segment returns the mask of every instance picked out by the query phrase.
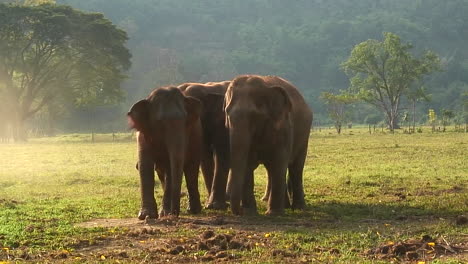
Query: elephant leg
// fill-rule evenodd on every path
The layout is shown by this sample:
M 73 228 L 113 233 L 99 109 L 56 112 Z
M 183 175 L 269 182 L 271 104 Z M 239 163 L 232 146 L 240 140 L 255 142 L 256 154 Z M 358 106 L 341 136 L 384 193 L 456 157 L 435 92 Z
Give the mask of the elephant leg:
M 271 180 L 271 189 L 270 196 L 268 202 L 268 209 L 266 213 L 268 215 L 279 215 L 284 214 L 285 203 L 286 185 L 287 159 L 284 155 L 276 154 L 274 158 L 264 164 Z
M 291 208 L 290 195 L 288 195 L 292 193 L 291 190 L 291 181 L 289 176 L 285 192 L 285 208 Z M 263 201 L 267 202 L 269 199 L 269 198 L 271 191 L 271 179 L 270 175 L 267 174 L 267 185 L 266 187 L 264 196 L 262 198 Z
M 197 214 L 201 212 L 201 208 L 202 208 L 200 200 L 200 196 L 198 188 L 198 179 L 199 165 L 193 162 L 192 163 L 185 166 L 184 170 L 186 182 L 187 187 L 189 196 L 189 203 L 188 212 L 192 214 Z
M 164 192 L 165 185 L 164 182 L 165 184 L 165 174 L 162 169 L 158 168 L 155 165 L 155 170 L 158 177 L 160 181 L 161 185 L 163 189 Z
M 261 198 L 263 202 L 264 201 L 268 201 L 270 195 L 271 189 L 271 180 L 268 174 L 267 175 L 267 185 L 266 187 L 264 196 Z
M 138 219 L 143 220 L 147 217 L 152 218 L 158 218 L 157 210 L 157 206 L 154 195 L 155 178 L 154 171 L 154 162 L 151 157 L 151 153 L 149 148 L 143 144 L 140 144 L 138 153 L 139 157 L 139 162 L 138 160 L 139 168 L 140 181 L 141 201 L 141 207 L 138 215 Z
M 255 198 L 254 193 L 254 176 L 253 169 L 249 168 L 249 169 L 245 176 L 244 186 L 244 190 L 242 200 L 242 205 L 244 214 L 249 215 L 257 215 L 257 207 Z
M 292 189 L 291 179 L 290 175 L 288 175 L 287 180 L 285 187 L 286 187 L 285 192 L 285 208 L 289 209 L 291 208 L 291 204 L 290 197 L 292 197 Z
M 292 194 L 292 209 L 298 209 L 303 210 L 305 207 L 305 203 L 303 185 L 303 170 L 307 152 L 307 148 L 305 148 L 296 158 L 293 162 L 289 167 L 289 176 L 288 185 L 290 185 L 289 189 Z
M 212 191 L 215 166 L 213 152 L 210 147 L 211 146 L 204 146 L 204 148 L 201 159 L 201 168 L 203 175 L 205 184 L 208 194 L 209 197 Z
M 226 197 L 226 192 L 227 180 L 229 172 L 229 154 L 225 147 L 224 149 L 220 149 L 216 152 L 215 159 L 215 176 L 213 180 L 212 191 L 209 197 L 208 202 L 206 206 L 207 209 L 224 210 L 227 208 Z

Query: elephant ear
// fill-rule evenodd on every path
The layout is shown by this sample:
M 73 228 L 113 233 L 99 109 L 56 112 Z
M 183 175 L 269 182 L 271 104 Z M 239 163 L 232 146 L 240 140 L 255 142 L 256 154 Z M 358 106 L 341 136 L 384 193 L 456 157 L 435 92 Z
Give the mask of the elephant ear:
M 215 122 L 221 122 L 225 123 L 224 102 L 224 94 L 214 93 L 207 93 L 204 97 L 202 103 L 203 101 L 203 106 L 204 110 L 203 117 L 208 118 L 208 120 L 215 120 Z
M 228 111 L 229 113 L 229 109 L 232 99 L 232 95 L 233 95 L 232 91 L 233 90 L 228 88 L 224 96 L 223 105 L 222 104 L 222 109 L 226 117 L 225 120 L 225 127 L 229 127 L 227 115 Z
M 205 97 L 204 96 L 203 104 L 207 106 L 210 106 L 210 108 L 217 112 L 223 112 L 224 108 L 224 94 L 212 93 L 207 93 Z
M 184 100 L 186 112 L 187 112 L 187 120 L 189 124 L 193 124 L 198 118 L 200 118 L 202 111 L 202 106 L 201 102 L 197 99 L 193 97 L 189 96 L 186 96 Z
M 148 122 L 149 118 L 149 114 L 150 104 L 148 100 L 144 99 L 143 99 L 134 104 L 130 109 L 127 114 L 128 124 L 131 129 L 135 129 L 139 131 L 143 130 L 146 123 Z
M 274 127 L 279 128 L 284 121 L 286 121 L 288 115 L 292 109 L 292 104 L 288 94 L 285 89 L 279 86 L 274 86 L 270 88 L 267 105 L 269 115 L 272 120 L 274 120 Z

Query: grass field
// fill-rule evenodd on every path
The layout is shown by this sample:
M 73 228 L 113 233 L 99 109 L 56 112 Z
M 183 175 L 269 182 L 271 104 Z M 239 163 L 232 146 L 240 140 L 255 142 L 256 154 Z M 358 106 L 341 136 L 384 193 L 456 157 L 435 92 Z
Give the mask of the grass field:
M 51 138 L 31 139 L 27 144 L 0 144 L 0 259 L 0 263 L 19 261 L 45 262 L 57 261 L 70 263 L 108 261 L 113 263 L 226 261 L 252 263 L 394 263 L 407 261 L 417 263 L 468 263 L 468 227 L 462 215 L 468 216 L 468 134 L 460 133 L 385 134 L 381 133 L 369 135 L 365 129 L 346 130 L 343 135 L 336 135 L 332 129 L 311 132 L 308 158 L 304 174 L 304 185 L 308 207 L 304 212 L 290 211 L 283 217 L 264 217 L 265 203 L 260 201 L 265 185 L 265 172 L 262 167 L 256 170 L 256 192 L 260 215 L 256 217 L 234 217 L 228 212 L 205 211 L 199 216 L 181 215 L 180 219 L 167 219 L 146 223 L 135 220 L 139 207 L 139 183 L 135 163 L 137 158 L 135 142 L 126 134 L 119 134 L 114 142 L 111 135 L 96 135 L 96 143 L 89 143 L 90 135 L 71 134 Z M 405 245 L 408 252 L 413 244 L 418 246 L 417 255 L 407 253 L 395 254 L 396 245 Z M 200 176 L 200 189 L 205 201 L 206 191 Z M 159 185 L 156 192 L 160 203 L 161 190 Z M 187 199 L 183 196 L 182 205 L 187 207 Z

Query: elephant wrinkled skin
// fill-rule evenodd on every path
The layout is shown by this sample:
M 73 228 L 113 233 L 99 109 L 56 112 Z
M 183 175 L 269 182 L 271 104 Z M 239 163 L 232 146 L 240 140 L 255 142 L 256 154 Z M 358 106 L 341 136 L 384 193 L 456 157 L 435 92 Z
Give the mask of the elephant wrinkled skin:
M 200 100 L 202 104 L 201 122 L 203 130 L 203 153 L 201 163 L 201 167 L 209 197 L 205 208 L 212 209 L 222 210 L 227 208 L 225 192 L 229 170 L 229 134 L 225 124 L 225 117 L 223 109 L 223 103 L 226 90 L 231 81 L 224 81 L 222 82 L 209 82 L 204 84 L 198 83 L 186 83 L 178 86 L 186 96 L 191 96 Z
M 269 183 L 271 190 L 267 192 L 268 196 L 268 215 L 283 214 L 286 200 L 286 172 L 289 171 L 289 178 L 293 209 L 303 209 L 305 205 L 303 187 L 303 169 L 307 152 L 308 140 L 313 116 L 310 109 L 296 87 L 284 79 L 274 76 L 242 75 L 237 77 L 232 81 L 225 94 L 225 103 L 226 123 L 230 136 L 231 173 L 228 180 L 228 187 L 230 195 L 231 209 L 234 214 L 253 214 L 257 212 L 255 199 L 253 190 L 254 184 L 253 172 L 261 162 L 267 170 Z
M 202 131 L 200 119 L 201 105 L 200 101 L 192 97 L 184 96 L 177 87 L 162 87 L 153 91 L 148 98 L 140 101 L 133 105 L 127 114 L 130 126 L 138 131 L 138 170 L 140 175 L 141 207 L 138 218 L 143 220 L 147 217 L 158 218 L 157 206 L 154 196 L 154 171 L 156 170 L 161 180 L 164 191 L 162 206 L 159 216 L 173 215 L 178 216 L 180 211 L 180 199 L 182 179 L 182 174 L 185 173 L 186 182 L 189 195 L 189 212 L 198 214 L 201 210 L 200 196 L 198 189 L 198 175 L 202 145 Z

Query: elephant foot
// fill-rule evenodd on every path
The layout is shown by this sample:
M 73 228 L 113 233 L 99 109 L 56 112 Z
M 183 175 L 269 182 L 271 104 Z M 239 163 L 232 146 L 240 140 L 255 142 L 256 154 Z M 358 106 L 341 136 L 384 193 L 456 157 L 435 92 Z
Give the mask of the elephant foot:
M 205 206 L 206 209 L 217 210 L 221 210 L 219 211 L 226 210 L 228 206 L 229 205 L 225 202 L 222 202 L 214 201 L 209 203 Z
M 201 213 L 202 208 L 201 203 L 198 203 L 194 205 L 189 205 L 188 210 L 187 208 L 188 213 L 193 214 L 197 214 Z
M 140 220 L 144 220 L 148 218 L 151 219 L 156 219 L 158 218 L 158 214 L 157 214 L 155 209 L 150 210 L 150 209 L 145 208 L 141 208 L 138 214 L 138 219 Z
M 249 207 L 247 208 L 243 208 L 244 215 L 249 216 L 256 216 L 258 215 L 257 208 L 253 207 Z
M 170 210 L 165 209 L 161 209 L 159 213 L 159 217 L 161 218 L 164 217 L 168 217 L 174 214 L 171 214 Z
M 241 206 L 239 205 L 235 205 L 231 203 L 231 212 L 235 215 L 243 215 L 243 211 Z
M 294 202 L 293 200 L 293 203 L 291 207 L 294 210 L 304 210 L 306 206 L 304 201 L 298 202 Z
M 265 214 L 268 216 L 277 216 L 284 215 L 284 210 L 276 209 L 271 209 L 267 210 Z

